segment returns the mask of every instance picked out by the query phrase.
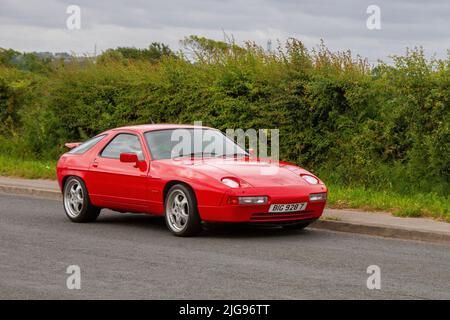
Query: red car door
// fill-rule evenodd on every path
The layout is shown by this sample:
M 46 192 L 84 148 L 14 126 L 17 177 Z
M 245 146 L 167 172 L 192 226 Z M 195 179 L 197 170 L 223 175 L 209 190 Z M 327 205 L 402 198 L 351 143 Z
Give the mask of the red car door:
M 134 133 L 124 132 L 120 132 L 112 138 L 93 160 L 88 173 L 89 179 L 88 183 L 90 196 L 95 198 L 97 205 L 110 208 L 137 212 L 148 211 L 149 188 L 147 182 L 148 177 L 149 159 L 148 155 L 144 150 L 142 140 L 140 136 Z M 135 163 L 120 162 L 120 153 L 135 153 L 141 162 L 138 167 Z

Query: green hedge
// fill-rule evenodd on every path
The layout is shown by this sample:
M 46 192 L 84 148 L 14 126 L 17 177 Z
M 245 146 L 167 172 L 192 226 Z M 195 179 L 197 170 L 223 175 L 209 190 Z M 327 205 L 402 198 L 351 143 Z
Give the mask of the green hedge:
M 128 124 L 154 122 L 188 123 L 199 120 L 206 124 L 220 129 L 233 128 L 280 128 L 281 158 L 298 164 L 320 175 L 326 181 L 340 185 L 369 187 L 382 190 L 393 190 L 400 193 L 431 192 L 448 197 L 450 170 L 450 60 L 427 60 L 420 49 L 409 51 L 405 56 L 395 57 L 391 64 L 379 63 L 373 68 L 363 60 L 353 59 L 349 53 L 330 53 L 323 45 L 314 51 L 308 51 L 299 41 L 291 40 L 276 51 L 269 53 L 252 44 L 240 47 L 197 37 L 189 37 L 183 42 L 190 53 L 189 57 L 171 54 L 161 56 L 160 60 L 131 59 L 109 53 L 96 61 L 82 60 L 53 66 L 51 72 L 45 75 L 25 72 L 5 67 L 0 68 L 0 105 L 2 132 L 0 151 L 18 156 L 45 159 L 56 159 L 63 150 L 63 142 L 83 140 L 105 129 Z

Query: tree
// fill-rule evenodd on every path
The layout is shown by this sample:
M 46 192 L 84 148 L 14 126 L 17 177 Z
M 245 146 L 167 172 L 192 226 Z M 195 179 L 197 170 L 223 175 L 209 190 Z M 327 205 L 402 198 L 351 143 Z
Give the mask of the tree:
M 159 61 L 164 57 L 175 57 L 175 55 L 168 45 L 162 43 L 156 42 L 152 42 L 147 49 L 143 49 L 132 47 L 119 47 L 115 49 L 109 49 L 102 54 L 98 58 L 98 62 L 103 62 L 107 60 L 121 61 L 125 63 L 132 60 L 145 60 L 149 61 L 153 63 Z

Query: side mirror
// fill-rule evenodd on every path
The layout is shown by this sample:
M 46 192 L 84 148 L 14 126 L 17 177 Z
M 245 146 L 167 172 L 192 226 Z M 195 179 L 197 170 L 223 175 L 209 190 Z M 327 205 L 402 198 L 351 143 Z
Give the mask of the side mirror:
M 134 167 L 137 168 L 142 171 L 146 171 L 147 169 L 147 163 L 144 161 L 139 160 L 137 154 L 135 153 L 121 153 L 120 156 L 120 162 L 127 163 L 133 163 L 135 164 Z
M 129 163 L 137 163 L 139 161 L 138 158 L 137 154 L 133 153 L 121 153 L 120 156 L 120 162 Z

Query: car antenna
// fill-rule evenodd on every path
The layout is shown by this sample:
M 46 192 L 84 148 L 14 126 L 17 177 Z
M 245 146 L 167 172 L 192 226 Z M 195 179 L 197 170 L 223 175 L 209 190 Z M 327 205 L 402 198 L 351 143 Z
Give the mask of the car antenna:
M 155 124 L 152 118 L 150 116 L 149 119 L 151 124 Z

